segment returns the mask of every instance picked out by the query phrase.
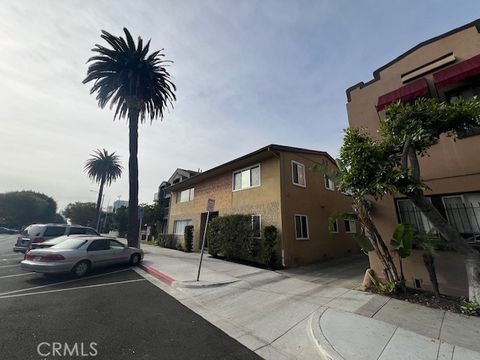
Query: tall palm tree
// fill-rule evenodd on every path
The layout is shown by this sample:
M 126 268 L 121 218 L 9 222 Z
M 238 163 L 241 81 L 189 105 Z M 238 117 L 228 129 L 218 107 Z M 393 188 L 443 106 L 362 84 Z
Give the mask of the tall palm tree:
M 114 181 L 120 178 L 123 168 L 120 162 L 119 156 L 115 154 L 115 152 L 109 154 L 106 149 L 101 150 L 97 149 L 85 163 L 84 170 L 93 181 L 100 184 L 100 185 L 96 207 L 97 231 L 98 231 L 101 202 L 103 194 L 104 185 L 109 186 Z
M 83 83 L 94 81 L 90 94 L 96 93 L 96 98 L 100 107 L 104 108 L 110 102 L 110 108 L 116 107 L 114 118 L 127 118 L 129 123 L 129 209 L 128 213 L 129 217 L 127 236 L 129 246 L 138 246 L 138 161 L 137 157 L 138 149 L 138 122 L 144 122 L 148 117 L 152 121 L 157 118 L 162 119 L 165 111 L 176 100 L 175 93 L 176 89 L 166 68 L 171 61 L 162 60 L 163 55 L 162 50 L 156 51 L 148 56 L 150 41 L 143 45 L 143 40 L 139 37 L 136 45 L 128 30 L 124 27 L 125 38 L 115 36 L 103 30 L 101 36 L 108 44 L 109 48 L 96 44 L 92 51 L 98 54 L 89 59 L 90 65 Z

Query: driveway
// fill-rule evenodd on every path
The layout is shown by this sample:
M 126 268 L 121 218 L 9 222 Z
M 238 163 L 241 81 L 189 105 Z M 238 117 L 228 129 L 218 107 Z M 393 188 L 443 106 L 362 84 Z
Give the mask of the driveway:
M 369 267 L 369 262 L 368 257 L 362 253 L 343 258 L 336 259 L 279 271 L 284 275 L 319 284 L 346 288 L 351 289 L 358 289 L 362 284 L 365 272 Z

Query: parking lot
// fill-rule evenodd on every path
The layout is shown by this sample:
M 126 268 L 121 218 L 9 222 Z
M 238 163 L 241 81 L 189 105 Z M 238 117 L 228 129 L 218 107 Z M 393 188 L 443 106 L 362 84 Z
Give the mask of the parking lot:
M 1 359 L 39 359 L 78 358 L 115 359 L 161 359 L 224 358 L 239 359 L 258 358 L 255 354 L 188 309 L 129 267 L 115 267 L 93 272 L 84 278 L 77 279 L 67 275 L 50 276 L 22 271 L 19 263 L 24 256 L 11 252 L 16 236 L 0 235 L 0 343 Z

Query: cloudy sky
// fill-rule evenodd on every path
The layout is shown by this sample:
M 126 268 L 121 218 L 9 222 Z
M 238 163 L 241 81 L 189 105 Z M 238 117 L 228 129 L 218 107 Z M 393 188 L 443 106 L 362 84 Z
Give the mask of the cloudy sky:
M 95 148 L 118 152 L 127 169 L 128 157 L 128 127 L 125 120 L 113 122 L 113 112 L 99 109 L 87 86 L 82 84 L 87 68 L 86 62 L 95 43 L 101 43 L 100 29 L 119 35 L 125 25 L 134 35 L 153 40 L 151 49 L 165 48 L 166 57 L 174 62 L 170 69 L 178 89 L 176 106 L 160 121 L 142 124 L 139 134 L 140 202 L 151 202 L 160 182 L 168 178 L 177 167 L 205 170 L 271 143 L 324 150 L 335 156 L 341 144 L 342 131 L 347 125 L 345 89 L 356 82 L 369 80 L 374 70 L 420 42 L 480 17 L 480 4 L 478 0 L 456 2 L 440 0 L 393 1 L 319 0 L 304 1 L 286 0 L 146 1 L 0 0 L 0 192 L 26 189 L 42 192 L 55 198 L 61 208 L 74 201 L 95 201 L 97 188 L 82 171 L 84 162 Z M 128 178 L 126 170 L 123 177 L 106 190 L 105 206 L 118 198 L 128 199 Z

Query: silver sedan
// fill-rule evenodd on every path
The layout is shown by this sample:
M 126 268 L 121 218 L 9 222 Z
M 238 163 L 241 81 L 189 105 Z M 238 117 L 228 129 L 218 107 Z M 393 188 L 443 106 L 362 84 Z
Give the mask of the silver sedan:
M 71 238 L 49 248 L 43 249 L 35 249 L 29 250 L 21 264 L 22 269 L 42 273 L 63 273 L 70 272 L 76 276 L 80 277 L 85 275 L 93 268 L 113 265 L 118 264 L 126 264 L 137 265 L 143 258 L 143 252 L 140 248 L 127 247 L 117 240 L 112 238 L 88 237 L 77 237 Z

